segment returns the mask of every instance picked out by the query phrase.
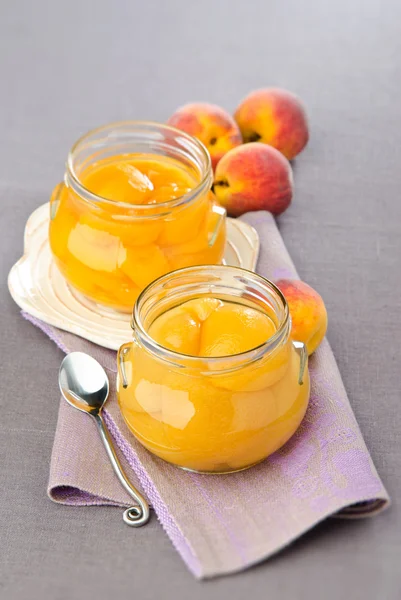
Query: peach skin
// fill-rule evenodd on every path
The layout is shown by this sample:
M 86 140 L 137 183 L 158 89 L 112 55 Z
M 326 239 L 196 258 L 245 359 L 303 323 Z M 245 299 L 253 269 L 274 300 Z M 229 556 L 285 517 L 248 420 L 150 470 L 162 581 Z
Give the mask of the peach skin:
M 272 147 L 261 143 L 250 143 L 230 150 L 217 165 L 213 189 L 218 200 L 227 210 L 229 215 L 238 216 L 249 211 L 266 210 L 275 215 L 282 213 L 289 205 L 292 199 L 293 187 L 292 169 L 286 158 L 278 151 Z
M 272 146 L 279 150 L 286 158 L 290 160 L 300 153 L 307 144 L 309 137 L 308 125 L 306 113 L 302 103 L 297 96 L 285 90 L 274 88 L 267 88 L 253 91 L 241 102 L 234 115 L 242 134 L 245 143 L 258 141 Z
M 326 308 L 322 298 L 310 285 L 298 280 L 285 280 L 283 279 L 275 282 L 284 295 L 287 301 L 292 321 L 292 330 L 291 334 L 293 339 L 305 343 L 309 356 L 318 348 L 324 337 L 327 329 L 328 320 Z
M 242 143 L 242 137 L 238 126 L 230 114 L 223 109 L 216 105 L 207 103 L 192 103 L 184 105 L 180 108 L 168 119 L 167 123 L 172 126 L 182 130 L 191 135 L 197 138 L 205 145 L 209 152 L 211 157 L 213 169 L 215 169 L 218 162 L 226 152 Z

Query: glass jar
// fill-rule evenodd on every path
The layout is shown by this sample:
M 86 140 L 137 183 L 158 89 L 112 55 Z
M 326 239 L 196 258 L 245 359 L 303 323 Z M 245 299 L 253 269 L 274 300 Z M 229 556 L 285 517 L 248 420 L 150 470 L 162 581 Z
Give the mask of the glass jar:
M 178 270 L 155 281 L 144 290 L 135 304 L 132 321 L 133 341 L 122 346 L 118 353 L 118 376 L 117 387 L 120 410 L 129 428 L 138 440 L 151 452 L 169 462 L 189 470 L 207 473 L 226 473 L 244 469 L 261 461 L 281 447 L 296 431 L 307 409 L 310 388 L 305 345 L 290 339 L 291 322 L 287 303 L 281 292 L 273 283 L 254 273 L 240 268 L 224 266 L 201 266 Z M 172 351 L 158 344 L 148 333 L 150 326 L 163 313 L 188 301 L 208 297 L 253 308 L 266 313 L 276 326 L 276 333 L 262 345 L 241 354 L 212 358 L 188 356 Z
M 153 280 L 170 271 L 192 265 L 222 263 L 226 234 L 225 221 L 226 211 L 218 205 L 211 190 L 213 180 L 210 157 L 205 147 L 196 139 L 176 129 L 162 124 L 142 122 L 122 122 L 108 125 L 92 131 L 82 137 L 73 147 L 68 157 L 64 182 L 56 186 L 51 197 L 49 238 L 52 254 L 59 269 L 71 286 L 95 302 L 121 310 L 130 312 L 139 293 Z M 104 198 L 85 187 L 85 174 L 104 165 L 124 163 L 129 157 L 172 161 L 194 179 L 194 187 L 182 195 L 164 202 L 141 204 L 134 204 L 111 198 L 113 190 Z

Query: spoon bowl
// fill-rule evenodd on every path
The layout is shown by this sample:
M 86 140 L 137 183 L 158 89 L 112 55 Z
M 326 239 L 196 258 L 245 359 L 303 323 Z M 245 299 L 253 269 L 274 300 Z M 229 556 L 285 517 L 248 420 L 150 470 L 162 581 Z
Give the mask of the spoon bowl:
M 109 381 L 106 373 L 100 364 L 93 358 L 89 355 L 82 352 L 73 352 L 66 356 L 61 365 L 59 375 L 59 385 L 63 396 L 69 404 L 81 411 L 94 415 L 100 412 L 108 397 L 109 393 Z

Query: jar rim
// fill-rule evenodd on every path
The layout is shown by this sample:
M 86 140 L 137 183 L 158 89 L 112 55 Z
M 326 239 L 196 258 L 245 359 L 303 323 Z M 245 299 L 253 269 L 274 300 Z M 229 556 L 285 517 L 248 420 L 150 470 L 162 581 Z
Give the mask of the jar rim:
M 224 265 L 200 265 L 181 268 L 161 276 L 146 286 L 138 297 L 134 306 L 131 322 L 131 328 L 135 331 L 139 331 L 141 339 L 149 350 L 168 359 L 172 362 L 183 361 L 202 361 L 206 360 L 214 365 L 225 365 L 229 359 L 241 359 L 241 364 L 255 361 L 265 354 L 274 350 L 290 332 L 291 320 L 287 300 L 279 288 L 270 280 L 250 270 L 240 267 Z M 274 335 L 261 344 L 244 352 L 229 355 L 214 357 L 206 357 L 183 354 L 166 348 L 151 337 L 143 325 L 140 315 L 140 304 L 148 293 L 165 281 L 171 281 L 171 276 L 182 274 L 200 272 L 205 269 L 209 272 L 218 272 L 222 269 L 255 278 L 278 296 L 284 311 L 283 316 Z
M 103 203 L 121 208 L 141 211 L 141 217 L 147 216 L 143 213 L 150 212 L 155 213 L 155 208 L 160 208 L 162 212 L 188 203 L 197 198 L 204 188 L 210 186 L 212 182 L 212 164 L 210 155 L 206 147 L 200 140 L 177 128 L 165 124 L 152 121 L 130 120 L 112 122 L 92 129 L 80 136 L 69 151 L 66 164 L 68 177 L 67 184 L 72 183 L 72 187 L 77 194 L 83 196 L 87 200 L 98 203 Z M 156 205 L 136 204 L 120 201 L 115 201 L 101 196 L 93 192 L 84 186 L 76 172 L 74 165 L 74 153 L 82 143 L 93 135 L 112 128 L 124 126 L 134 126 L 149 127 L 151 130 L 157 128 L 177 134 L 196 146 L 205 160 L 204 174 L 200 182 L 189 192 L 177 198 L 160 203 Z

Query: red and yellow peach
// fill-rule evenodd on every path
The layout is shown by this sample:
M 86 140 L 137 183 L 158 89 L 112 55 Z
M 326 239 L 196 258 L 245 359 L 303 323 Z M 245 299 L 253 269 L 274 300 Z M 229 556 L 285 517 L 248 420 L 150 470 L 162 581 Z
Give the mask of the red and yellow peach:
M 309 137 L 308 125 L 306 113 L 302 103 L 296 95 L 288 91 L 276 88 L 266 88 L 251 92 L 239 105 L 234 116 L 242 134 L 245 143 L 258 141 L 272 146 L 280 151 L 286 158 L 290 160 L 300 153 L 307 144 Z
M 305 343 L 309 356 L 318 348 L 324 337 L 327 329 L 328 320 L 326 308 L 322 297 L 309 285 L 299 280 L 291 280 L 283 279 L 275 282 L 287 300 L 292 321 L 292 330 L 291 334 L 293 339 Z
M 223 109 L 216 105 L 208 103 L 189 103 L 180 108 L 168 119 L 167 123 L 172 126 L 182 130 L 191 135 L 197 138 L 205 145 L 209 152 L 211 157 L 213 169 L 215 169 L 217 164 L 226 152 L 242 143 L 242 137 L 238 126 L 232 116 Z
M 229 215 L 238 216 L 248 211 L 261 210 L 266 210 L 275 215 L 282 213 L 289 205 L 292 199 L 293 187 L 292 169 L 288 161 L 282 154 L 272 147 L 261 143 L 250 143 L 230 150 L 217 165 L 214 184 L 214 191 L 218 200 L 227 210 Z

